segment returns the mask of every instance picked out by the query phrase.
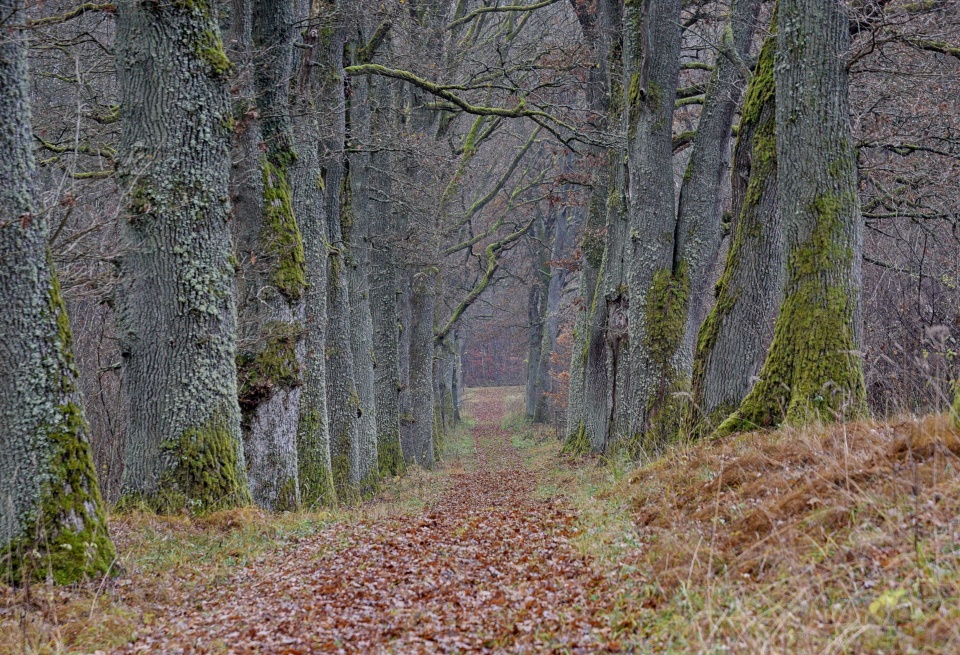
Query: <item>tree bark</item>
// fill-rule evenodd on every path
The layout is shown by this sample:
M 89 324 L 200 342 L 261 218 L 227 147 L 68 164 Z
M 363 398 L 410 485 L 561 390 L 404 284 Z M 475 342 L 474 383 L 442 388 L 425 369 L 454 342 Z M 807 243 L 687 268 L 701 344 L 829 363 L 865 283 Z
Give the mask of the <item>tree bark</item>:
M 369 286 L 367 273 L 369 268 L 369 153 L 360 152 L 349 154 L 349 210 L 344 216 L 347 220 L 345 232 L 347 275 L 350 303 L 351 346 L 359 405 L 358 436 L 359 440 L 358 483 L 362 495 L 367 495 L 375 489 L 378 481 L 377 424 L 374 384 L 373 326 L 369 302 Z M 367 106 L 367 86 L 364 80 L 354 80 L 350 102 L 350 141 L 355 145 L 366 140 L 369 134 L 369 114 Z
M 300 225 L 304 246 L 306 286 L 304 296 L 304 332 L 302 347 L 303 380 L 297 431 L 297 459 L 301 504 L 306 507 L 329 504 L 336 500 L 332 476 L 326 378 L 327 272 L 326 219 L 323 194 L 318 183 L 322 174 L 319 155 L 320 138 L 318 111 L 333 115 L 337 107 L 329 105 L 331 94 L 324 93 L 324 85 L 318 74 L 333 66 L 329 58 L 340 55 L 320 39 L 320 29 L 310 28 L 304 34 L 304 48 L 301 52 L 299 69 L 292 96 L 293 107 L 291 111 L 295 150 L 299 155 L 291 166 L 291 183 L 294 211 Z M 304 18 L 323 21 L 324 15 L 313 15 L 309 8 L 304 8 Z
M 120 264 L 122 284 L 117 297 L 123 351 L 126 361 L 126 409 L 129 420 L 124 478 L 124 491 L 163 511 L 175 511 L 185 507 L 205 511 L 250 502 L 241 443 L 236 368 L 236 315 L 228 215 L 229 133 L 230 119 L 226 77 L 231 65 L 223 50 L 214 7 L 208 3 L 148 5 L 126 0 L 117 6 L 117 68 L 123 118 L 118 167 L 120 182 L 127 191 L 127 219 L 120 223 L 124 254 Z
M 330 55 L 326 60 L 330 68 L 323 71 L 324 93 L 328 94 L 331 112 L 326 117 L 322 132 L 325 199 L 324 205 L 327 222 L 327 238 L 329 245 L 327 307 L 327 399 L 331 439 L 331 461 L 335 487 L 339 500 L 354 500 L 358 494 L 358 484 L 361 478 L 360 463 L 362 458 L 360 435 L 361 406 L 356 384 L 353 355 L 350 338 L 351 332 L 350 300 L 346 266 L 347 248 L 342 231 L 342 198 L 347 181 L 345 175 L 345 160 L 346 110 L 342 54 L 345 40 L 344 7 L 339 5 L 323 35 Z
M 700 329 L 694 362 L 692 386 L 695 435 L 709 434 L 738 407 L 751 388 L 769 346 L 783 288 L 784 271 L 783 238 L 777 195 L 777 167 L 775 133 L 775 97 L 774 64 L 777 38 L 769 37 L 762 47 L 753 77 L 748 87 L 733 159 L 732 192 L 733 235 L 722 276 L 716 287 L 716 302 Z
M 843 5 L 836 0 L 781 0 L 778 10 L 778 53 L 776 71 L 776 144 L 779 201 L 784 228 L 787 272 L 783 304 L 775 325 L 773 341 L 760 374 L 760 380 L 743 402 L 739 410 L 719 427 L 719 433 L 775 425 L 784 420 L 798 424 L 810 420 L 841 420 L 862 415 L 866 412 L 862 362 L 859 354 L 862 239 L 862 223 L 857 184 L 857 171 L 850 123 L 845 56 L 849 48 L 849 22 Z
M 683 376 L 688 377 L 691 373 L 695 339 L 708 305 L 707 290 L 710 274 L 715 265 L 720 244 L 720 227 L 722 215 L 722 186 L 730 171 L 730 134 L 733 119 L 740 95 L 739 81 L 744 60 L 748 59 L 760 2 L 756 0 L 732 0 L 729 21 L 722 40 L 721 50 L 716 57 L 716 68 L 708 84 L 678 202 L 675 252 L 679 258 L 679 267 L 685 266 L 689 276 L 689 291 L 686 311 L 687 321 L 681 346 L 674 357 Z
M 536 372 L 537 386 L 536 400 L 533 417 L 534 421 L 540 423 L 549 423 L 552 419 L 552 403 L 548 394 L 553 391 L 550 369 L 559 329 L 560 309 L 561 296 L 566 285 L 568 270 L 562 266 L 551 264 L 549 268 L 549 280 L 547 285 L 543 319 L 542 338 Z M 551 211 L 558 211 L 553 226 L 553 239 L 550 256 L 551 262 L 557 262 L 567 255 L 570 229 L 568 223 L 571 219 L 568 214 L 551 207 Z
M 435 274 L 427 270 L 413 276 L 410 304 L 411 321 L 410 330 L 409 370 L 411 405 L 411 422 L 409 432 L 403 443 L 403 453 L 408 464 L 415 464 L 431 469 L 435 462 L 433 434 L 434 420 L 434 394 L 433 371 L 434 344 Z
M 631 244 L 630 248 L 628 333 L 630 354 L 630 430 L 641 450 L 648 451 L 661 447 L 667 430 L 679 408 L 675 393 L 683 390 L 683 377 L 673 357 L 681 342 L 686 324 L 686 302 L 690 288 L 690 272 L 686 266 L 674 267 L 675 230 L 676 226 L 672 155 L 672 122 L 679 71 L 680 45 L 679 15 L 681 3 L 677 0 L 657 1 L 641 0 L 624 5 L 624 82 L 626 93 L 629 180 L 628 185 L 628 209 Z
M 386 477 L 400 475 L 406 470 L 400 441 L 400 318 L 398 310 L 400 267 L 396 258 L 396 245 L 399 235 L 398 221 L 392 207 L 392 173 L 394 158 L 387 148 L 387 131 L 392 124 L 390 113 L 394 111 L 393 96 L 387 83 L 382 80 L 368 78 L 370 82 L 371 129 L 370 150 L 370 241 L 369 300 L 374 336 L 375 370 L 374 391 L 377 411 L 378 439 L 377 450 L 380 474 Z
M 604 236 L 609 211 L 608 206 L 618 179 L 614 173 L 623 157 L 623 152 L 616 148 L 608 149 L 596 147 L 590 155 L 598 162 L 593 168 L 590 197 L 581 250 L 579 289 L 579 305 L 574 325 L 566 432 L 564 450 L 568 452 L 602 452 L 605 447 L 609 414 L 608 397 L 608 381 L 603 330 L 606 320 L 606 302 L 598 303 L 597 296 L 610 237 L 609 226 Z M 622 29 L 619 3 L 606 0 L 595 5 L 576 2 L 571 3 L 592 53 L 595 65 L 590 68 L 587 89 L 587 106 L 595 115 L 596 127 L 601 130 L 619 129 L 622 105 L 614 102 L 613 96 L 622 86 L 619 79 Z
M 543 392 L 539 373 L 544 327 L 550 271 L 547 261 L 548 253 L 546 244 L 549 242 L 552 225 L 541 217 L 538 221 L 537 235 L 528 242 L 533 253 L 530 259 L 534 278 L 528 289 L 528 300 L 527 307 L 528 313 L 525 400 L 525 416 L 531 420 L 535 420 L 539 395 Z
M 58 584 L 68 584 L 109 571 L 115 558 L 92 458 L 87 427 L 73 359 L 70 324 L 47 244 L 48 227 L 45 213 L 34 215 L 33 196 L 34 165 L 25 38 L 17 27 L 27 22 L 21 0 L 0 0 L 0 14 L 7 26 L 0 42 L 0 172 L 5 182 L 0 191 L 0 355 L 0 579 L 17 582 L 48 577 Z
M 294 17 L 293 0 L 253 0 L 251 22 L 255 93 L 259 127 L 265 154 L 259 156 L 261 200 L 249 203 L 250 212 L 235 213 L 239 273 L 237 282 L 239 329 L 237 368 L 242 431 L 251 492 L 256 503 L 267 510 L 287 510 L 299 506 L 299 492 L 296 441 L 302 378 L 300 343 L 303 335 L 303 296 L 306 284 L 304 246 L 293 204 L 290 172 L 299 154 L 293 150 L 289 97 L 293 61 Z

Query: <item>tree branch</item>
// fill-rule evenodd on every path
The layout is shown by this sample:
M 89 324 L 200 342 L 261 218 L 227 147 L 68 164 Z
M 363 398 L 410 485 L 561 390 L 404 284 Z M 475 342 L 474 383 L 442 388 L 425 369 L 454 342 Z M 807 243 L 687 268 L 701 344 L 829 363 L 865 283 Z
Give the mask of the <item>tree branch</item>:
M 453 328 L 464 312 L 468 308 L 476 301 L 489 285 L 500 264 L 497 255 L 512 243 L 516 241 L 530 230 L 538 219 L 535 215 L 531 220 L 519 229 L 497 242 L 491 243 L 485 250 L 487 265 L 484 275 L 458 306 L 454 310 L 444 325 L 434 336 L 434 343 L 438 345 Z
M 551 5 L 559 0 L 541 0 L 543 1 L 529 5 L 513 5 L 482 7 L 464 16 L 453 21 L 445 27 L 447 31 L 455 28 L 472 20 L 478 16 L 487 13 L 515 12 L 526 11 L 531 11 Z

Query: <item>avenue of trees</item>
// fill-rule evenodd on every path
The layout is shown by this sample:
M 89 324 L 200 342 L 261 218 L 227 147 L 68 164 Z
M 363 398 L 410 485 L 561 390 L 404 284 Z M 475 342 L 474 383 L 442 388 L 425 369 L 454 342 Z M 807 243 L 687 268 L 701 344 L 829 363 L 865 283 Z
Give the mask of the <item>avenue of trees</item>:
M 848 2 L 837 0 L 387 0 L 120 0 L 114 3 L 0 1 L 0 342 L 0 569 L 14 580 L 40 576 L 66 583 L 111 570 L 115 557 L 105 518 L 110 506 L 168 513 L 206 512 L 252 504 L 273 512 L 360 501 L 412 466 L 435 466 L 468 384 L 524 385 L 527 418 L 557 424 L 565 451 L 649 460 L 678 439 L 906 411 L 960 411 L 954 390 L 960 322 L 960 106 L 960 16 L 955 0 Z

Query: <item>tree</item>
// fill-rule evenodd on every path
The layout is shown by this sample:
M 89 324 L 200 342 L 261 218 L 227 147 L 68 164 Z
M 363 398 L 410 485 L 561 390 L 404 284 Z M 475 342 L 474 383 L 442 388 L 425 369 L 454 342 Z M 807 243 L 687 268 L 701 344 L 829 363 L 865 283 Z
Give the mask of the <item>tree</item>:
M 628 334 L 630 354 L 630 434 L 641 439 L 642 446 L 658 446 L 665 436 L 657 424 L 670 424 L 670 415 L 676 411 L 672 404 L 673 394 L 682 390 L 682 373 L 673 357 L 686 325 L 685 309 L 690 288 L 690 271 L 684 263 L 674 259 L 676 218 L 672 163 L 672 127 L 679 72 L 680 34 L 676 27 L 679 22 L 681 3 L 675 0 L 646 4 L 638 1 L 625 3 L 623 19 L 624 26 L 623 69 L 627 111 L 628 209 L 630 233 Z
M 126 219 L 120 222 L 124 253 L 119 266 L 122 280 L 117 300 L 126 370 L 126 412 L 129 420 L 124 475 L 124 491 L 165 512 L 184 508 L 207 510 L 250 503 L 241 442 L 236 369 L 236 311 L 233 290 L 234 267 L 228 221 L 228 181 L 231 119 L 226 84 L 231 65 L 223 49 L 214 7 L 206 2 L 147 4 L 126 0 L 117 6 L 117 72 L 123 116 L 118 168 L 127 196 Z
M 239 334 L 237 364 L 242 433 L 252 496 L 259 506 L 277 511 L 298 506 L 296 435 L 303 370 L 297 351 L 303 334 L 302 313 L 306 280 L 304 246 L 293 204 L 290 171 L 299 154 L 294 149 L 288 93 L 292 74 L 294 29 L 294 4 L 292 0 L 253 0 L 250 18 L 246 23 L 252 48 L 254 106 L 241 105 L 237 120 L 246 123 L 236 136 L 247 146 L 241 151 L 250 158 L 236 162 L 252 187 L 239 193 L 260 193 L 247 202 L 235 204 L 234 220 L 239 268 L 237 279 Z
M 7 25 L 0 40 L 0 146 L 0 170 L 6 182 L 0 190 L 0 327 L 4 342 L 0 350 L 0 571 L 5 579 L 15 581 L 47 577 L 61 585 L 110 571 L 115 557 L 94 468 L 72 349 L 72 335 L 64 301 L 47 244 L 48 226 L 45 212 L 34 213 L 34 168 L 25 39 L 19 28 L 25 19 L 21 0 L 0 1 L 0 14 Z
M 333 115 L 337 108 L 331 104 L 338 99 L 329 87 L 333 82 L 324 73 L 331 70 L 336 57 L 341 56 L 339 40 L 323 36 L 336 34 L 322 30 L 329 19 L 324 5 L 303 6 L 297 20 L 308 22 L 303 34 L 304 47 L 301 51 L 291 94 L 291 116 L 295 150 L 298 154 L 290 173 L 293 207 L 303 237 L 305 281 L 302 356 L 303 375 L 296 440 L 300 501 L 306 507 L 332 503 L 336 498 L 332 474 L 327 393 L 326 335 L 327 326 L 328 254 L 324 195 L 318 181 L 322 179 L 320 126 L 319 113 Z
M 861 332 L 861 272 L 863 229 L 857 183 L 857 170 L 850 122 L 845 54 L 849 51 L 849 22 L 843 5 L 835 0 L 788 0 L 778 3 L 778 59 L 776 69 L 776 149 L 779 200 L 785 236 L 786 260 L 786 284 L 783 304 L 775 324 L 773 341 L 760 374 L 760 380 L 735 413 L 720 425 L 719 433 L 775 425 L 784 420 L 795 423 L 816 419 L 835 420 L 861 416 L 865 411 L 865 393 L 861 359 L 858 350 Z
M 327 365 L 327 403 L 331 436 L 330 447 L 333 478 L 338 498 L 344 500 L 356 498 L 361 477 L 363 452 L 360 435 L 362 407 L 357 387 L 351 338 L 351 311 L 349 282 L 347 276 L 348 244 L 344 237 L 344 195 L 349 193 L 345 154 L 346 140 L 346 104 L 342 54 L 346 39 L 347 7 L 342 3 L 331 3 L 326 6 L 323 38 L 330 54 L 324 61 L 325 67 L 319 73 L 327 97 L 321 130 L 321 165 L 323 169 L 324 203 L 328 244 L 326 361 Z
M 716 289 L 716 302 L 700 328 L 693 367 L 691 421 L 697 434 L 710 433 L 737 408 L 751 388 L 768 348 L 783 286 L 783 237 L 777 200 L 777 161 L 776 157 L 774 60 L 776 49 L 776 37 L 768 37 L 763 46 L 745 98 L 734 155 L 732 194 L 733 234 L 724 269 Z

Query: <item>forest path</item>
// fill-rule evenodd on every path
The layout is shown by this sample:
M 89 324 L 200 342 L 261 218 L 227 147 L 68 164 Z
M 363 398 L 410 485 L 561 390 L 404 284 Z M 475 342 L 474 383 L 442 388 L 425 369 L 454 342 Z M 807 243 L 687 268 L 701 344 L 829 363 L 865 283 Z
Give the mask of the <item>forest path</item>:
M 477 422 L 472 432 L 476 459 L 471 471 L 453 472 L 440 499 L 416 516 L 390 517 L 339 525 L 262 557 L 220 585 L 199 589 L 188 606 L 169 607 L 169 612 L 124 652 L 179 653 L 597 653 L 620 652 L 606 625 L 616 594 L 609 581 L 570 542 L 577 532 L 575 515 L 561 497 L 537 498 L 537 473 L 525 467 L 508 431 L 501 428 L 505 405 L 502 391 L 474 391 L 471 412 Z

